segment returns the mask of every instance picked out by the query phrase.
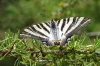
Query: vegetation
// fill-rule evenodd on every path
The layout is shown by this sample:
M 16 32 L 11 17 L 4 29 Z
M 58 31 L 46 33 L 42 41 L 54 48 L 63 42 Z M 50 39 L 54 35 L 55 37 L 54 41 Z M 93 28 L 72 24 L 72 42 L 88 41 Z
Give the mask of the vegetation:
M 67 46 L 62 46 L 64 47 L 58 46 L 48 46 L 42 45 L 42 43 L 36 40 L 30 40 L 20 39 L 18 38 L 18 34 L 15 34 L 11 32 L 7 32 L 10 34 L 6 34 L 6 35 L 5 39 L 0 41 L 0 65 L 9 66 L 7 65 L 14 66 L 41 66 L 39 65 L 46 66 L 64 66 L 69 65 L 67 66 L 73 65 L 71 66 L 75 65 L 78 66 L 76 65 L 83 66 L 93 66 L 91 65 L 95 66 L 100 65 L 100 39 L 97 38 L 92 41 L 94 41 L 92 45 L 90 38 L 85 34 L 81 35 L 83 36 L 78 37 L 78 35 L 74 35 L 71 41 L 72 42 L 69 42 Z M 10 63 L 9 61 L 10 59 Z
M 87 34 L 83 33 L 84 34 L 79 37 L 78 35 L 74 35 L 74 36 L 67 46 L 62 47 L 54 46 L 48 47 L 44 45 L 39 41 L 31 39 L 31 40 L 20 39 L 18 38 L 20 30 L 30 25 L 35 24 L 40 22 L 49 21 L 52 19 L 58 20 L 60 19 L 75 16 L 73 17 L 80 16 L 81 16 L 89 18 L 92 20 L 92 23 L 88 26 L 85 29 L 86 32 L 98 31 L 99 29 L 99 24 L 100 18 L 99 20 L 100 14 L 100 1 L 98 0 L 97 1 L 93 0 L 52 0 L 11 0 L 1 0 L 0 3 L 0 39 L 4 39 L 2 40 L 0 40 L 0 65 L 5 66 L 45 66 L 64 66 L 69 65 L 69 66 L 73 65 L 80 66 L 95 66 L 100 65 L 100 39 L 98 38 L 90 38 Z M 9 29 L 12 31 L 7 31 Z M 8 32 L 6 34 L 3 32 Z M 4 36 L 1 35 L 5 35 L 5 39 Z

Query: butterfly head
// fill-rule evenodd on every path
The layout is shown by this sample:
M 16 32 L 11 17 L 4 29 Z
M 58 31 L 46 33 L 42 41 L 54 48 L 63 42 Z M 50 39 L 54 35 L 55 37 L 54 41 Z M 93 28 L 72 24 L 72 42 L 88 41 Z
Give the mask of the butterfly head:
M 52 45 L 61 45 L 61 40 L 54 40 L 56 41 L 52 41 Z

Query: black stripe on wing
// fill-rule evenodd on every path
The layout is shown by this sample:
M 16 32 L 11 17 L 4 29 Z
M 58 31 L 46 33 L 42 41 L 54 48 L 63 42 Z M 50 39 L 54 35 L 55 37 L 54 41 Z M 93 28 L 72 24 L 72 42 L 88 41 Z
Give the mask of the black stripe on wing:
M 58 26 L 60 22 L 60 21 L 59 19 L 57 25 Z
M 50 29 L 50 23 L 46 23 L 45 21 L 45 23 Z
M 70 18 L 65 18 L 68 20 L 66 21 L 68 25 Z
M 41 23 L 40 25 L 44 30 L 50 34 L 50 31 L 46 28 L 48 27 L 44 26 L 44 24 L 48 26 L 48 25 L 44 23 L 45 24 Z
M 63 22 L 61 27 L 61 31 L 63 31 L 63 27 L 65 26 L 66 20 L 67 19 L 63 19 Z
M 36 26 L 41 29 L 40 25 L 38 23 Z

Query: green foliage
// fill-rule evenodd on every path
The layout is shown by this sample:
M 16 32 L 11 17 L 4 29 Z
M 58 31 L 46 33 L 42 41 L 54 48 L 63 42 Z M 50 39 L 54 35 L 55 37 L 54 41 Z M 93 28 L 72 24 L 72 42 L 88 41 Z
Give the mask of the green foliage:
M 52 0 L 54 1 L 48 0 L 9 0 L 11 1 L 5 0 L 1 0 L 0 3 L 0 29 L 5 30 L 5 29 L 7 30 L 8 28 L 12 30 L 10 31 L 17 32 L 17 29 L 21 29 L 21 28 L 34 24 L 32 23 L 37 23 L 43 21 L 47 21 L 53 19 L 58 19 L 74 16 L 80 16 L 87 17 L 93 20 L 91 21 L 93 22 L 89 28 L 88 26 L 88 31 L 94 31 L 99 30 L 99 24 L 100 18 L 99 20 L 100 10 L 100 1 L 90 0 Z M 96 28 L 91 28 L 94 26 Z
M 91 65 L 95 66 L 100 65 L 100 45 L 99 47 L 100 43 L 100 39 L 98 39 L 98 38 L 93 41 L 95 42 L 91 42 L 90 38 L 85 34 L 80 37 L 79 37 L 76 35 L 74 35 L 72 39 L 68 44 L 67 46 L 49 46 L 41 45 L 43 44 L 39 41 L 31 39 L 33 40 L 31 40 L 19 39 L 18 36 L 19 32 L 18 30 L 18 34 L 15 34 L 9 31 L 9 32 L 6 33 L 6 35 L 5 39 L 0 41 L 0 62 L 2 61 L 2 62 L 4 61 L 6 63 L 5 60 L 8 59 L 11 61 L 12 58 L 13 64 L 15 66 L 41 66 L 39 65 L 44 66 L 67 66 L 65 65 L 72 66 L 78 66 L 76 65 L 83 66 L 93 66 Z M 0 63 L 0 65 L 2 65 L 2 63 Z M 7 62 L 10 64 L 8 61 Z M 6 66 L 8 65 L 4 65 Z

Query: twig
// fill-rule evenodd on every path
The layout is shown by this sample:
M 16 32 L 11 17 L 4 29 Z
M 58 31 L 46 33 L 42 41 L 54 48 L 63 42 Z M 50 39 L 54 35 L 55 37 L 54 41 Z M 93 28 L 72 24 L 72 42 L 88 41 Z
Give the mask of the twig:
M 97 35 L 100 39 L 100 32 L 91 32 L 87 34 L 91 37 L 97 37 Z

